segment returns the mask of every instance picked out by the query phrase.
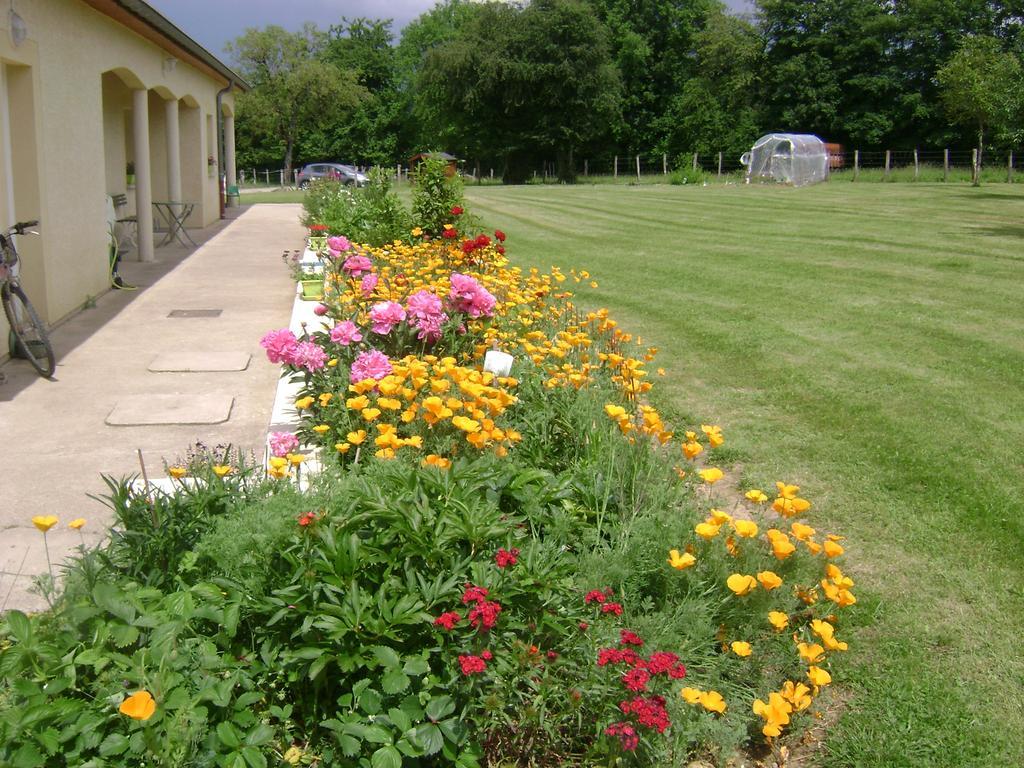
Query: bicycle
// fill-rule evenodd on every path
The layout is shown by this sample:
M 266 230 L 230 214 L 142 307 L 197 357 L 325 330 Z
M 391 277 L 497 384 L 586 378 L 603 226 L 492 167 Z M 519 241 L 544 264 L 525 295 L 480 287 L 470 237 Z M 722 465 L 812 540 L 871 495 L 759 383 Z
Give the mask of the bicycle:
M 0 299 L 10 327 L 9 344 L 12 356 L 24 357 L 43 377 L 51 378 L 55 370 L 55 356 L 45 327 L 21 286 L 17 268 L 19 258 L 13 237 L 24 235 L 28 229 L 38 225 L 39 221 L 29 221 L 16 224 L 4 233 L 0 233 Z

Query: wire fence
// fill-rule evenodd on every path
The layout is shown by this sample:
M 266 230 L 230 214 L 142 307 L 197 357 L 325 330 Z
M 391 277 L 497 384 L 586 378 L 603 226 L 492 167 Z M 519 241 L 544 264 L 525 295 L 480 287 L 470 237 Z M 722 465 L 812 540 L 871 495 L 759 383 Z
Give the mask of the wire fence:
M 688 153 L 672 156 L 666 153 L 622 153 L 575 159 L 571 167 L 578 183 L 740 183 L 745 179 L 746 169 L 740 161 L 740 156 L 732 152 Z M 957 150 L 945 149 L 877 150 L 844 149 L 829 153 L 830 178 L 838 181 L 957 182 L 974 180 L 978 158 L 977 149 Z M 982 155 L 979 173 L 983 181 L 1016 182 L 1017 160 L 1024 157 L 1024 150 L 986 151 Z M 294 188 L 299 167 L 290 170 L 266 168 L 238 169 L 238 185 L 245 188 Z M 467 183 L 501 184 L 502 172 L 501 166 L 484 162 L 460 161 L 459 168 Z M 560 184 L 559 165 L 554 161 L 540 163 L 527 177 L 527 183 Z M 397 180 L 408 180 L 411 169 L 402 163 L 390 167 Z

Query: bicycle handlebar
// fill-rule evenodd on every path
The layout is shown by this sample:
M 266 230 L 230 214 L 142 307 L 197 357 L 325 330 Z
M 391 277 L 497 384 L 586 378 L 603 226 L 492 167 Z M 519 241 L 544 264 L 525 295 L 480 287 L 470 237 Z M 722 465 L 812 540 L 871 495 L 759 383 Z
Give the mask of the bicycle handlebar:
M 30 220 L 32 221 L 21 222 L 17 223 L 11 228 L 16 234 L 23 235 L 25 230 L 39 225 L 39 220 Z

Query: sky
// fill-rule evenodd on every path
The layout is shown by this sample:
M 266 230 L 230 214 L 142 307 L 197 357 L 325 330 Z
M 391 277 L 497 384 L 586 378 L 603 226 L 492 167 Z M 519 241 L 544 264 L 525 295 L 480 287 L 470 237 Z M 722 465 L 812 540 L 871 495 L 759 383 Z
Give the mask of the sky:
M 224 45 L 244 32 L 247 27 L 262 27 L 275 24 L 290 30 L 298 30 L 305 21 L 311 21 L 324 28 L 339 22 L 342 17 L 393 18 L 392 30 L 396 32 L 409 22 L 435 5 L 436 0 L 147 0 L 147 2 L 187 34 L 218 57 L 226 59 Z M 725 0 L 728 6 L 739 11 L 749 10 L 748 0 Z

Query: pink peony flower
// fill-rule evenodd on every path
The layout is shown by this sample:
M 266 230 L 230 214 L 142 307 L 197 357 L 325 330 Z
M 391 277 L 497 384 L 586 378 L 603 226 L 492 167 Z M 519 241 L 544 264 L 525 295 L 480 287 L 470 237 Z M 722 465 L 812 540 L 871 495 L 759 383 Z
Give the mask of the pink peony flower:
M 369 314 L 373 332 L 383 335 L 389 334 L 393 327 L 406 319 L 406 311 L 398 302 L 385 301 L 375 304 L 370 310 Z
M 287 328 L 269 332 L 261 339 L 260 344 L 266 351 L 269 361 L 273 363 L 290 363 L 292 353 L 297 343 L 297 337 Z
M 317 371 L 323 368 L 327 362 L 328 356 L 320 346 L 313 342 L 305 341 L 298 343 L 293 350 L 289 362 L 296 367 L 302 367 L 311 372 Z
M 319 316 L 323 316 L 328 313 L 329 309 L 326 305 L 322 304 L 318 304 L 313 311 L 315 315 Z
M 298 438 L 295 434 L 284 432 L 275 432 L 270 435 L 269 439 L 269 443 L 272 455 L 278 457 L 282 457 L 294 451 L 298 448 L 300 443 Z
M 343 346 L 348 346 L 354 342 L 361 341 L 363 337 L 355 323 L 347 320 L 337 323 L 330 333 L 330 338 L 332 342 Z
M 327 239 L 328 247 L 334 251 L 343 252 L 350 250 L 352 246 L 350 241 L 344 236 L 334 236 Z
M 378 283 L 378 276 L 374 273 L 371 272 L 363 276 L 360 287 L 362 293 L 364 297 L 369 297 L 375 289 Z
M 444 313 L 441 298 L 425 290 L 421 290 L 409 296 L 407 304 L 410 325 L 418 330 L 418 339 L 428 341 L 436 341 L 441 335 L 441 327 L 448 320 L 448 316 Z
M 368 379 L 379 380 L 392 373 L 393 369 L 389 360 L 385 354 L 376 350 L 368 350 L 359 354 L 352 363 L 350 370 L 350 382 L 356 382 Z
M 451 289 L 449 295 L 449 299 L 456 310 L 465 313 L 474 318 L 493 316 L 496 299 L 477 280 L 469 276 L 458 273 L 452 273 L 450 277 Z
M 351 277 L 358 279 L 362 274 L 372 271 L 372 264 L 368 258 L 360 255 L 354 255 L 347 258 L 343 265 L 343 271 Z

